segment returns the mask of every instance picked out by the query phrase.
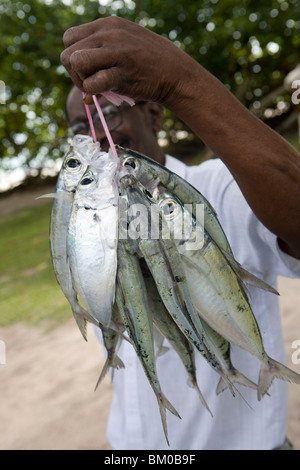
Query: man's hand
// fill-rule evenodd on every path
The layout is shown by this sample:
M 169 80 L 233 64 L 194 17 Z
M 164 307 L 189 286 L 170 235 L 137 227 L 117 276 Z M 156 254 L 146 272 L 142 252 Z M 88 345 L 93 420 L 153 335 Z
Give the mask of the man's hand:
M 66 49 L 61 53 L 61 60 L 76 86 L 89 94 L 99 94 L 104 91 L 112 90 L 117 93 L 129 96 L 135 100 L 157 101 L 168 105 L 168 99 L 172 100 L 172 95 L 175 89 L 183 85 L 186 80 L 184 63 L 188 69 L 191 63 L 198 65 L 188 55 L 183 52 L 170 41 L 132 22 L 116 17 L 108 17 L 67 30 L 63 38 Z
M 253 211 L 266 227 L 278 236 L 282 249 L 300 260 L 300 154 L 283 138 L 249 112 L 229 91 L 220 81 L 170 41 L 132 22 L 116 17 L 109 17 L 70 29 L 64 35 L 65 50 L 60 57 L 76 86 L 90 94 L 98 94 L 110 90 L 137 100 L 158 101 L 168 108 L 182 120 L 220 157 L 230 170 Z

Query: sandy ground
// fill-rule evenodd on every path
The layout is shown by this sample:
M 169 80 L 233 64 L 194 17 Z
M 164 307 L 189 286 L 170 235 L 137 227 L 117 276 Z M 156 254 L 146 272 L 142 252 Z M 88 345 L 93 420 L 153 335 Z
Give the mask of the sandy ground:
M 99 450 L 110 449 L 105 433 L 112 393 L 112 387 L 109 377 L 105 378 L 98 390 L 94 393 L 94 387 L 104 362 L 104 354 L 90 327 L 88 343 L 83 340 L 72 317 L 69 321 L 51 331 L 36 327 L 29 327 L 23 324 L 0 328 L 0 450 Z M 300 281 L 280 278 L 279 289 L 288 365 L 300 374 L 300 365 L 292 362 L 294 350 L 291 343 L 299 339 L 300 350 Z M 289 385 L 289 402 L 288 435 L 296 450 L 300 450 L 300 386 Z M 0 201 L 0 215 L 11 206 L 7 202 Z M 13 199 L 12 204 L 17 201 L 17 205 L 26 205 L 26 196 Z M 4 341 L 6 350 L 1 349 Z

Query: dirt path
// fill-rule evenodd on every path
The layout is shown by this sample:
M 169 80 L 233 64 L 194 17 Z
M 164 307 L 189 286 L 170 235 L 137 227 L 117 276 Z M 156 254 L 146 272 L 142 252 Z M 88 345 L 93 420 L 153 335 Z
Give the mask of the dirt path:
M 105 431 L 111 397 L 111 385 L 108 376 L 95 393 L 94 389 L 104 358 L 100 345 L 94 335 L 93 331 L 90 331 L 88 344 L 83 340 L 73 319 L 47 334 L 41 328 L 33 328 L 20 324 L 10 327 L 0 328 L 0 337 L 6 344 L 6 365 L 0 365 L 0 450 L 61 450 L 110 449 L 105 436 Z

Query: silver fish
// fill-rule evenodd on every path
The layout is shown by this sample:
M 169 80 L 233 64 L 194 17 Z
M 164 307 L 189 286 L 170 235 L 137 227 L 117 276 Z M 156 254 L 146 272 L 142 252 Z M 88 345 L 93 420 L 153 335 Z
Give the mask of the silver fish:
M 198 343 L 193 343 L 209 363 L 222 377 L 222 383 L 226 383 L 234 395 L 234 382 L 257 389 L 257 385 L 236 370 L 230 360 L 230 345 L 221 335 L 214 331 L 200 318 L 193 301 L 193 293 L 185 285 L 190 286 L 189 278 L 185 280 L 186 274 L 184 256 L 180 257 L 179 252 L 194 234 L 194 225 L 189 223 L 190 230 L 185 239 L 181 239 L 165 240 L 140 240 L 138 244 L 141 252 L 154 276 L 159 292 L 167 307 L 178 325 L 182 325 L 189 321 L 195 328 L 202 346 L 199 350 Z M 170 222 L 170 218 L 178 219 L 179 226 L 183 224 L 180 212 L 185 211 L 185 208 L 177 203 L 172 194 L 161 187 L 156 197 L 156 203 L 150 194 L 132 175 L 127 178 L 136 191 L 140 195 L 140 201 L 146 204 L 147 200 L 153 204 L 162 209 L 162 217 Z M 170 303 L 170 292 L 172 292 L 172 278 L 168 277 L 168 271 L 173 274 L 173 284 L 179 289 L 172 294 Z M 195 252 L 201 252 L 202 242 L 202 236 L 196 241 L 196 246 L 201 246 Z M 170 236 L 174 236 L 174 225 L 169 224 Z M 131 197 L 131 201 L 139 200 L 137 195 Z M 185 219 L 192 218 L 192 214 L 186 214 Z M 197 273 L 195 273 L 193 283 L 197 282 Z M 200 226 L 201 233 L 204 239 L 204 231 Z M 178 303 L 176 310 L 173 299 Z M 165 261 L 163 267 L 160 259 Z M 191 251 L 183 249 L 183 253 Z M 168 208 L 166 212 L 164 202 Z M 181 234 L 179 229 L 177 234 Z M 181 261 L 183 262 L 180 270 Z M 182 311 L 183 315 L 178 312 Z
M 155 191 L 160 182 L 178 200 L 185 205 L 191 205 L 191 213 L 196 221 L 199 206 L 202 206 L 204 211 L 204 223 L 205 229 L 226 257 L 235 271 L 242 281 L 259 288 L 278 294 L 278 292 L 266 283 L 244 269 L 234 258 L 229 242 L 217 216 L 216 212 L 208 200 L 197 190 L 185 180 L 150 158 L 136 151 L 116 146 L 118 155 L 123 168 L 127 168 L 155 198 Z
M 146 291 L 139 264 L 138 259 L 134 254 L 130 253 L 130 244 L 125 240 L 119 240 L 118 247 L 118 268 L 117 281 L 116 302 L 121 316 L 129 334 L 133 346 L 136 352 L 150 384 L 156 396 L 158 404 L 166 440 L 169 446 L 166 418 L 166 408 L 176 416 L 180 418 L 178 413 L 162 392 L 156 369 L 151 315 L 149 309 Z
M 197 382 L 194 352 L 193 347 L 178 327 L 166 309 L 157 290 L 156 285 L 150 272 L 146 264 L 142 258 L 140 262 L 143 275 L 147 288 L 148 300 L 153 321 L 157 328 L 161 333 L 163 338 L 166 338 L 180 358 L 187 372 L 189 378 L 189 382 L 192 386 L 196 390 L 201 401 L 204 406 L 212 416 L 211 412 L 200 390 Z
M 72 282 L 71 275 L 66 253 L 67 251 L 67 232 L 76 188 L 80 179 L 86 170 L 94 152 L 100 149 L 99 143 L 93 143 L 92 137 L 77 135 L 71 141 L 69 150 L 63 160 L 62 166 L 58 177 L 55 194 L 45 196 L 55 197 L 52 206 L 50 221 L 50 250 L 52 262 L 57 281 L 71 306 L 74 317 L 81 332 L 85 340 L 87 339 L 86 334 L 86 321 L 93 321 L 92 317 L 82 308 L 78 302 L 77 295 Z
M 261 366 L 258 387 L 258 399 L 261 400 L 262 396 L 266 394 L 274 378 L 300 383 L 300 376 L 288 368 L 268 356 L 264 348 L 261 333 L 244 287 L 224 255 L 218 247 L 208 236 L 203 248 L 197 257 L 197 263 L 185 257 L 185 268 L 191 291 L 193 302 L 200 316 L 216 331 L 229 341 L 244 349 L 261 361 Z
M 172 318 L 185 336 L 198 350 L 214 370 L 224 376 L 222 369 L 211 349 L 209 349 L 199 315 L 193 306 L 180 256 L 172 239 L 151 238 L 146 230 L 147 234 L 147 238 L 140 238 L 136 241 L 138 248 L 137 253 L 144 258 L 153 277 L 160 296 L 165 306 Z M 133 175 L 129 174 L 121 177 L 121 182 L 127 195 L 128 202 L 131 206 L 138 203 L 144 204 L 146 208 L 151 209 L 148 197 L 147 191 L 137 180 Z M 145 217 L 151 218 L 150 209 Z M 149 226 L 151 222 L 149 219 L 149 225 L 144 219 L 143 224 Z M 223 380 L 228 380 L 225 376 Z
M 156 187 L 157 179 L 170 191 L 180 199 L 185 204 L 192 204 L 193 210 L 193 215 L 196 215 L 196 206 L 202 204 L 204 207 L 205 225 L 206 229 L 220 247 L 230 254 L 232 254 L 231 248 L 225 233 L 217 217 L 216 212 L 207 199 L 197 190 L 185 180 L 150 158 L 136 151 L 116 146 L 117 152 L 123 167 L 130 167 L 136 177 L 146 189 L 152 193 L 153 185 Z
M 299 383 L 300 376 L 294 372 L 270 358 L 265 352 L 260 331 L 249 301 L 244 284 L 225 253 L 219 248 L 205 228 L 198 225 L 196 219 L 193 226 L 203 234 L 203 247 L 196 250 L 182 250 L 182 258 L 190 290 L 192 302 L 202 319 L 201 323 L 205 331 L 205 339 L 208 347 L 227 372 L 223 377 L 224 382 L 232 375 L 228 385 L 231 389 L 233 381 L 247 385 L 258 390 L 259 401 L 268 390 L 275 376 L 284 380 L 290 380 Z M 225 355 L 218 355 L 218 344 L 222 345 L 224 338 L 244 349 L 260 359 L 262 363 L 258 387 L 233 368 L 225 347 Z M 165 200 L 169 203 L 173 195 L 161 187 L 156 196 L 160 204 Z M 173 196 L 173 203 L 180 210 L 188 212 Z M 185 244 L 185 239 L 177 242 L 178 247 Z M 263 281 L 257 280 L 257 284 L 265 284 Z M 271 287 L 266 284 L 266 288 L 272 291 Z M 172 215 L 177 212 L 172 209 Z
M 110 152 L 93 158 L 93 163 L 89 166 L 79 183 L 75 195 L 68 229 L 67 250 L 73 283 L 80 298 L 88 311 L 97 323 L 107 327 L 111 327 L 112 306 L 114 302 L 115 283 L 117 264 L 118 218 L 118 191 L 114 179 L 119 163 Z

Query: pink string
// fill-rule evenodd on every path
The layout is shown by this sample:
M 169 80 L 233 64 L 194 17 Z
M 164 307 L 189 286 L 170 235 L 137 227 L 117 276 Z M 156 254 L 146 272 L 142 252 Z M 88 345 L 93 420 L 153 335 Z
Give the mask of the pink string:
M 85 108 L 89 123 L 92 135 L 94 142 L 98 141 L 97 140 L 95 131 L 94 127 L 90 110 L 88 105 L 84 103 Z M 82 95 L 84 99 L 86 95 L 83 91 Z
M 112 151 L 115 158 L 119 158 L 113 141 L 110 132 L 106 123 L 105 119 L 98 101 L 96 95 L 91 95 L 93 96 L 93 100 L 100 118 L 101 122 L 107 138 Z M 92 119 L 91 113 L 88 105 L 84 103 L 85 108 L 89 123 L 92 135 L 94 142 L 98 141 L 97 140 L 94 125 Z M 83 92 L 82 91 L 83 99 L 87 95 Z
M 101 122 L 112 151 L 115 158 L 118 158 L 118 155 L 113 141 L 109 130 L 107 125 L 105 119 L 98 101 L 96 95 L 91 95 L 93 96 L 93 100 L 100 118 Z

